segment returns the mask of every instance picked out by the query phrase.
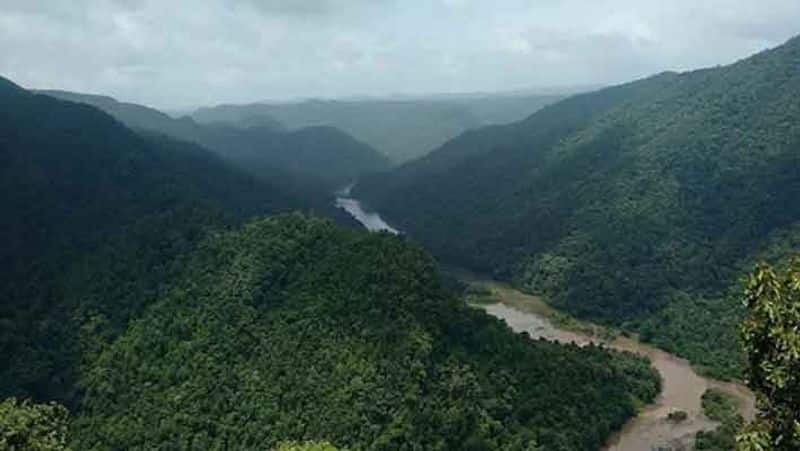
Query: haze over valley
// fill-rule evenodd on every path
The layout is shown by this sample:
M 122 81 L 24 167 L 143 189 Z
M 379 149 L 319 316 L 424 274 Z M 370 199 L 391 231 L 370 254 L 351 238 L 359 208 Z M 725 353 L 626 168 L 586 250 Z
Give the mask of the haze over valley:
M 163 3 L 152 0 L 90 0 L 38 3 L 10 0 L 0 5 L 0 291 L 0 450 L 200 449 L 306 451 L 366 450 L 745 451 L 800 450 L 800 49 L 800 3 L 785 0 L 652 3 L 623 0 L 528 2 L 323 0 L 316 2 L 217 0 Z

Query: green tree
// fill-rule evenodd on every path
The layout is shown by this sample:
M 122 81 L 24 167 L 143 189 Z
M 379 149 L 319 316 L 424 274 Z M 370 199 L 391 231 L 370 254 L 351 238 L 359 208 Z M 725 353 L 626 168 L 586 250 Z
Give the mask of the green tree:
M 9 398 L 0 403 L 0 449 L 15 451 L 68 451 L 67 442 L 68 412 L 66 408 L 56 403 L 36 404 L 27 400 L 19 400 L 15 398 Z
M 327 442 L 305 442 L 301 443 L 297 442 L 283 442 L 276 447 L 274 451 L 340 451 L 340 449 Z
M 766 265 L 759 265 L 749 278 L 745 296 L 748 314 L 742 326 L 742 336 L 748 359 L 747 382 L 756 393 L 759 412 L 755 420 L 744 429 L 737 439 L 738 449 L 745 451 L 756 450 L 800 450 L 800 258 L 795 258 L 786 271 L 777 271 Z

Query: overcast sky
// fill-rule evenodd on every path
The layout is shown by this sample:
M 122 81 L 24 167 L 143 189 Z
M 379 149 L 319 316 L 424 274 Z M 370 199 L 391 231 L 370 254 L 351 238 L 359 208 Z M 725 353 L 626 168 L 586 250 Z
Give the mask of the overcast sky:
M 512 90 L 553 86 L 606 84 L 630 80 L 665 70 L 683 70 L 728 63 L 779 43 L 800 32 L 800 0 L 215 0 L 0 0 L 0 74 L 28 88 L 56 88 L 103 94 L 160 107 L 184 107 L 225 102 L 248 102 L 267 99 Z

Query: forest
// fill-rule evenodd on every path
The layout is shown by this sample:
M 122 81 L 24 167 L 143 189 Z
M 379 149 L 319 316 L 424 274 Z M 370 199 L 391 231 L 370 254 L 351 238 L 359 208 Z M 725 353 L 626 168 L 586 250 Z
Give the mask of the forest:
M 336 127 L 379 151 L 395 164 L 407 162 L 423 156 L 453 138 L 468 130 L 488 125 L 511 123 L 522 119 L 539 109 L 566 96 L 571 90 L 563 89 L 557 93 L 549 94 L 526 93 L 470 94 L 447 96 L 416 98 L 332 100 L 315 99 L 297 102 L 269 103 L 258 103 L 242 105 L 222 105 L 200 108 L 191 113 L 192 119 L 205 124 L 223 123 L 243 127 L 260 122 L 280 124 L 292 130 L 318 126 Z
M 132 103 L 119 102 L 109 97 L 53 90 L 44 90 L 39 93 L 65 100 L 92 105 L 104 111 L 132 129 L 153 135 L 161 135 L 203 146 L 244 170 L 260 178 L 277 185 L 299 197 L 308 197 L 312 189 L 317 191 L 311 197 L 324 199 L 328 204 L 331 192 L 350 183 L 360 175 L 387 169 L 390 161 L 375 149 L 334 127 L 323 125 L 318 125 L 287 130 L 285 126 L 271 117 L 262 115 L 250 116 L 240 122 L 216 121 L 201 124 L 188 116 L 175 118 L 155 109 Z
M 741 291 L 740 279 L 758 259 L 777 262 L 797 249 L 800 184 L 800 71 L 800 37 L 729 66 L 683 73 L 669 73 L 573 97 L 544 108 L 520 123 L 469 131 L 421 159 L 386 173 L 363 178 L 353 192 L 447 263 L 508 280 L 529 291 L 546 296 L 552 304 L 571 313 L 640 334 L 645 339 L 688 358 L 714 376 L 741 379 L 744 361 L 735 331 L 744 311 L 734 295 Z
M 349 450 L 586 451 L 666 446 L 709 451 L 797 451 L 800 447 L 800 47 L 800 36 L 730 64 L 634 79 L 672 65 L 647 21 L 636 15 L 615 15 L 586 33 L 543 22 L 531 29 L 543 11 L 507 4 L 481 11 L 478 2 L 430 2 L 415 8 L 393 1 L 391 15 L 351 2 L 221 2 L 199 2 L 174 18 L 147 2 L 81 2 L 43 7 L 22 2 L 0 6 L 0 46 L 13 57 L 0 58 L 0 71 L 27 86 L 71 89 L 26 89 L 0 76 L 0 451 L 210 450 L 341 451 Z M 707 45 L 739 56 L 789 35 L 769 17 Z M 670 67 L 698 67 L 697 61 L 734 61 L 698 54 Z M 709 14 L 712 31 L 721 17 L 699 7 L 677 15 Z M 403 20 L 415 34 L 395 47 Z M 181 20 L 171 28 L 154 29 L 160 19 Z
M 660 380 L 646 359 L 593 346 L 582 347 L 530 340 L 479 310 L 472 309 L 442 283 L 435 259 L 403 237 L 366 233 L 317 216 L 336 213 L 315 206 L 245 171 L 197 145 L 128 128 L 97 108 L 30 92 L 0 79 L 0 133 L 2 232 L 6 238 L 0 251 L 4 267 L 0 313 L 0 428 L 4 445 L 45 449 L 221 449 L 258 447 L 296 449 L 395 449 L 401 445 L 427 449 L 517 449 L 592 450 L 658 394 Z

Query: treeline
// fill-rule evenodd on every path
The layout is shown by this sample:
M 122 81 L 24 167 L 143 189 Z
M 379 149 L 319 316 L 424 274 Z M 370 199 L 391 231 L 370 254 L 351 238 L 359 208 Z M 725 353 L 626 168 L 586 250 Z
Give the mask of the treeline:
M 305 208 L 303 200 L 229 165 L 198 146 L 132 131 L 93 107 L 30 93 L 0 78 L 0 195 L 3 273 L 0 282 L 0 399 L 0 436 L 14 446 L 46 446 L 77 449 L 222 449 L 325 444 L 357 449 L 393 449 L 404 446 L 428 449 L 594 449 L 658 393 L 658 377 L 645 359 L 593 347 L 563 346 L 515 335 L 502 323 L 468 307 L 441 285 L 434 260 L 402 238 L 359 232 L 296 213 L 243 223 L 245 218 Z
M 140 105 L 121 102 L 109 97 L 83 94 L 61 91 L 40 91 L 47 95 L 66 100 L 95 106 L 111 115 L 132 129 L 150 134 L 162 135 L 202 146 L 216 153 L 242 169 L 288 192 L 320 202 L 330 203 L 331 192 L 349 183 L 362 174 L 386 169 L 390 166 L 388 159 L 368 145 L 333 127 L 327 126 L 305 127 L 290 131 L 267 115 L 248 116 L 249 121 L 233 123 L 221 122 L 200 123 L 187 116 L 174 118 L 157 110 Z
M 504 324 L 447 296 L 440 285 L 434 261 L 400 238 L 350 231 L 323 221 L 295 215 L 254 222 L 240 230 L 209 237 L 187 261 L 180 275 L 118 339 L 91 347 L 102 351 L 91 355 L 82 370 L 81 388 L 85 394 L 72 430 L 77 449 L 176 447 L 198 449 L 272 447 L 284 440 L 325 440 L 347 449 L 393 449 L 400 447 L 431 449 L 524 449 L 533 443 L 555 450 L 597 449 L 609 434 L 658 393 L 658 378 L 646 360 L 593 347 L 564 346 L 514 335 Z M 100 340 L 110 320 L 99 314 L 93 318 L 93 340 Z
M 667 73 L 629 84 L 574 97 L 545 108 L 521 123 L 467 133 L 421 160 L 382 175 L 364 179 L 354 190 L 360 197 L 447 262 L 515 281 L 519 286 L 547 296 L 554 304 L 576 314 L 639 332 L 657 344 L 688 357 L 719 377 L 741 377 L 742 359 L 733 326 L 743 314 L 730 293 L 757 256 L 796 249 L 797 224 L 800 219 L 800 122 L 800 37 L 787 44 L 726 67 L 680 74 Z

